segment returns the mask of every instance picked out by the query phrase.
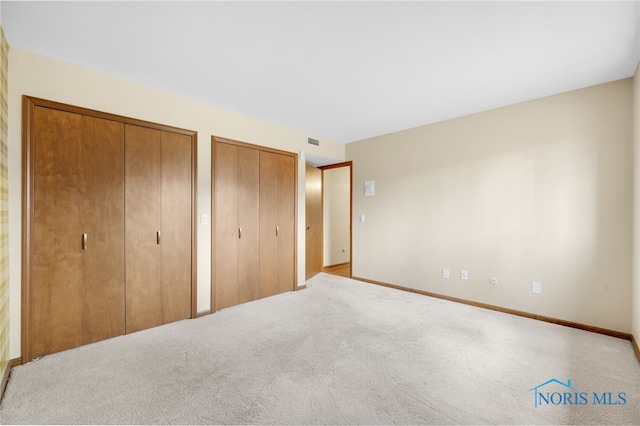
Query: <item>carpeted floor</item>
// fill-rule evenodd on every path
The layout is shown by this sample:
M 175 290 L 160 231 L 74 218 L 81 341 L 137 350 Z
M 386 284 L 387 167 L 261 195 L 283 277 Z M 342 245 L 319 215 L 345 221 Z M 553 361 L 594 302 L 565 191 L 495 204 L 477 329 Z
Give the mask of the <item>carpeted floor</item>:
M 386 288 L 321 273 L 309 281 L 307 289 L 236 306 L 199 319 L 183 321 L 63 352 L 14 368 L 0 410 L 1 424 L 442 424 L 640 424 L 640 365 L 628 341 Z

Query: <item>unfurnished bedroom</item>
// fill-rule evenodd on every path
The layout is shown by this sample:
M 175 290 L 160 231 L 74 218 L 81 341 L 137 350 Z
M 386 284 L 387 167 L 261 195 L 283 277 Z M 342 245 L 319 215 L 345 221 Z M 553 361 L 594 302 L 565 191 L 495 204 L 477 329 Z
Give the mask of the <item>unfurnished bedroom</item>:
M 39 2 L 1 1 L 0 14 L 0 424 L 638 424 L 640 416 L 640 2 L 400 1 L 207 1 Z

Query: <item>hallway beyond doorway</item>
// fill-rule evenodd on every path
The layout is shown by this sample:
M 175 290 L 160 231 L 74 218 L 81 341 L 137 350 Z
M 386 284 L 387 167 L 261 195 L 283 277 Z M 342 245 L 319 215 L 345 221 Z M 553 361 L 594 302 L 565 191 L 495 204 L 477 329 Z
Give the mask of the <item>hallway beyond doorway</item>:
M 352 277 L 351 276 L 351 262 L 346 262 L 348 263 L 338 264 L 339 265 L 326 266 L 322 268 L 322 272 L 328 273 L 328 274 L 340 276 L 348 278 Z

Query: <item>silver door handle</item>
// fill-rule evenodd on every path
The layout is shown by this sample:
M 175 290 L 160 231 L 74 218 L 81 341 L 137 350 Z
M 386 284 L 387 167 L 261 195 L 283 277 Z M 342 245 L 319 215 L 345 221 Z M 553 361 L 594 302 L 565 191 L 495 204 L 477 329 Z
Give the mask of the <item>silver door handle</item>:
M 276 236 L 280 235 L 279 234 L 279 226 L 276 226 Z
M 157 231 L 157 244 L 159 245 L 161 241 L 161 231 Z
M 239 227 L 238 236 L 239 239 L 241 239 L 242 235 L 242 229 L 243 228 Z
M 85 250 L 87 249 L 88 245 L 88 235 L 87 233 L 83 233 L 82 236 L 82 249 Z

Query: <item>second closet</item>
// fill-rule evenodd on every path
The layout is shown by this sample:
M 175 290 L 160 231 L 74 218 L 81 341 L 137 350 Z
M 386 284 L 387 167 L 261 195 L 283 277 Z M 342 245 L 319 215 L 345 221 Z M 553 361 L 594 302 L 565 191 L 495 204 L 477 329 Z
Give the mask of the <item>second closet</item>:
M 295 220 L 296 154 L 275 150 L 217 137 L 212 137 L 214 170 L 213 195 L 214 210 L 212 311 L 292 290 L 295 284 Z

